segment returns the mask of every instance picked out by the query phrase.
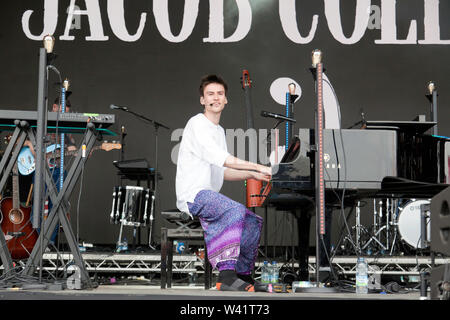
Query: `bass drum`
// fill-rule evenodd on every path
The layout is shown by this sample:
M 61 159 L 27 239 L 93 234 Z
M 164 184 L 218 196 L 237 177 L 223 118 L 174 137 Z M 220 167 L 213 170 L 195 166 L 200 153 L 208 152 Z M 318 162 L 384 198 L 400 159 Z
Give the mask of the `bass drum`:
M 399 232 L 401 236 L 402 240 L 412 247 L 416 249 L 424 249 L 429 246 L 423 246 L 421 243 L 421 205 L 426 204 L 430 204 L 430 200 L 414 200 L 408 202 L 403 206 L 399 207 L 398 228 Z M 426 241 L 429 241 L 430 235 L 430 224 L 428 219 L 427 224 L 427 237 Z

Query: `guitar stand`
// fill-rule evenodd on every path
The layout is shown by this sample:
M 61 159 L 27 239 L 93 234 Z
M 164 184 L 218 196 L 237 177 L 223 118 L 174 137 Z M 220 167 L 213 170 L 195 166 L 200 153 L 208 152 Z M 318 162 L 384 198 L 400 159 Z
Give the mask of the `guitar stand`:
M 75 263 L 80 268 L 81 284 L 81 288 L 92 288 L 93 286 L 81 255 L 76 238 L 74 234 L 67 216 L 68 208 L 68 200 L 79 178 L 87 158 L 83 157 L 83 152 L 78 152 L 69 171 L 62 188 L 59 194 L 48 166 L 45 166 L 44 175 L 44 179 L 48 190 L 48 194 L 53 204 L 53 206 L 46 220 L 36 243 L 28 259 L 24 269 L 24 274 L 32 275 L 42 256 L 43 249 L 47 247 L 53 231 L 58 223 L 61 222 L 70 250 L 73 255 Z M 12 155 L 0 182 L 0 190 L 2 190 L 13 166 L 18 157 L 19 152 L 27 136 L 28 136 L 32 144 L 36 146 L 36 138 L 33 130 L 30 129 L 27 122 L 23 121 L 19 122 L 15 121 L 16 127 L 11 140 L 0 163 L 0 170 L 3 169 L 12 151 Z M 0 232 L 0 255 L 2 259 L 5 271 L 8 272 L 13 269 L 12 259 L 6 246 L 6 241 L 2 232 Z M 85 155 L 89 155 L 97 137 L 94 123 L 88 123 L 86 132 L 83 140 L 86 147 Z
M 0 191 L 3 190 L 5 185 L 14 165 L 17 160 L 20 150 L 24 143 L 28 134 L 29 128 L 28 122 L 25 121 L 15 120 L 14 123 L 16 127 L 10 140 L 3 156 L 0 162 L 0 171 L 2 174 L 0 181 Z M 3 232 L 0 232 L 0 257 L 4 267 L 5 273 L 14 272 L 14 268 L 12 258 L 7 246 L 6 240 L 4 236 Z

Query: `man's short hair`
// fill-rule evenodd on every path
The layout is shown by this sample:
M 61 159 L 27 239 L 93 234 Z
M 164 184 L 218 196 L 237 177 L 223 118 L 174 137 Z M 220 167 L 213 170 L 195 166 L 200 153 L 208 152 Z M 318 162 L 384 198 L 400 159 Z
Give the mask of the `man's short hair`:
M 223 85 L 223 86 L 225 90 L 225 94 L 227 94 L 228 87 L 226 82 L 220 76 L 214 75 L 207 75 L 203 77 L 202 77 L 199 88 L 199 92 L 200 96 L 203 96 L 205 87 L 208 85 L 212 83 L 217 83 Z

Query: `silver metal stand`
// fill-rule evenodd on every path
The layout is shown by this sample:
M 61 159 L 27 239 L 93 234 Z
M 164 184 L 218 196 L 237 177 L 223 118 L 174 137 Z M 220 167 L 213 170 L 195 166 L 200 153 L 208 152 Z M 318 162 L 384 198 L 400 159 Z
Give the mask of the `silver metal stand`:
M 360 255 L 361 253 L 361 230 L 360 211 L 360 201 L 357 202 L 357 203 L 355 215 L 356 219 L 356 245 L 357 255 Z
M 158 122 L 132 111 L 127 107 L 123 107 L 119 109 L 126 112 L 127 112 L 135 116 L 144 121 L 153 125 L 155 134 L 155 162 L 154 183 L 153 188 L 152 207 L 151 214 L 149 218 L 149 228 L 148 245 L 151 249 L 155 250 L 155 248 L 151 245 L 152 241 L 152 233 L 154 216 L 154 212 L 153 210 L 155 202 L 155 196 L 158 191 L 157 185 L 158 187 L 158 130 L 160 126 L 170 131 L 170 128 Z
M 76 264 L 80 270 L 82 285 L 83 288 L 90 288 L 94 286 L 91 281 L 79 249 L 78 243 L 74 234 L 67 216 L 68 208 L 68 200 L 81 174 L 86 158 L 82 157 L 82 153 L 78 153 L 68 173 L 66 180 L 64 181 L 63 188 L 58 192 L 50 171 L 48 167 L 45 167 L 44 174 L 49 196 L 53 204 L 53 206 L 42 228 L 37 242 L 33 249 L 24 269 L 24 274 L 32 275 L 36 268 L 38 260 L 42 258 L 42 251 L 47 247 L 53 231 L 60 221 L 63 229 L 64 229 L 67 241 Z M 95 127 L 94 123 L 88 123 L 86 133 L 83 142 L 86 146 L 86 154 L 89 154 L 96 140 Z M 31 143 L 35 144 L 36 140 L 32 131 L 30 131 L 29 136 Z

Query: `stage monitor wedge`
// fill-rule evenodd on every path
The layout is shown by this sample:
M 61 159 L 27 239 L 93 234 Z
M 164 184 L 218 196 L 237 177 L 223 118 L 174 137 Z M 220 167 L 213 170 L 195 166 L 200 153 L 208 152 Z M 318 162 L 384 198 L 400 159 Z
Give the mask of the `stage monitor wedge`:
M 448 187 L 442 191 L 431 199 L 431 250 L 434 252 L 443 254 L 450 257 L 450 187 Z

